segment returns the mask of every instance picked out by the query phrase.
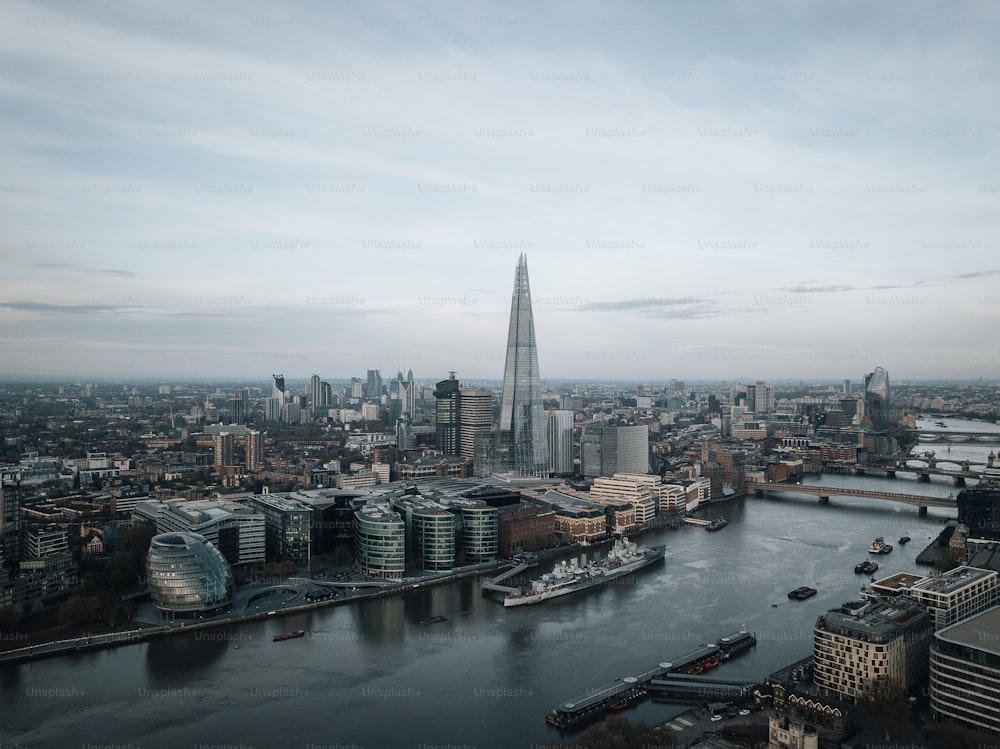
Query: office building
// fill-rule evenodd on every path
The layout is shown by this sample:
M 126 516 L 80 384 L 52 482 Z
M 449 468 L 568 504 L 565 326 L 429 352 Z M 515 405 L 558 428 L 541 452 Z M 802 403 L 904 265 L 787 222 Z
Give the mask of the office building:
M 548 427 L 550 470 L 552 474 L 559 476 L 568 476 L 574 474 L 573 451 L 574 421 L 574 414 L 572 410 L 559 409 L 547 411 L 549 423 Z
M 436 448 L 446 455 L 459 455 L 460 405 L 460 386 L 454 372 L 450 372 L 448 379 L 437 382 L 433 393 L 435 400 L 435 424 Z
M 415 405 L 416 397 L 415 384 L 413 380 L 412 370 L 408 370 L 406 380 L 400 371 L 397 375 L 397 389 L 400 402 L 400 413 L 409 415 L 411 421 L 415 414 Z
M 219 550 L 230 564 L 251 564 L 266 561 L 265 518 L 248 505 L 226 500 L 201 500 L 145 500 L 136 503 L 132 518 L 145 523 L 157 534 L 171 532 L 200 534 Z
M 901 597 L 886 603 L 871 600 L 850 602 L 819 616 L 814 628 L 814 680 L 822 693 L 856 703 L 872 693 L 881 681 L 886 686 L 908 692 L 927 674 L 929 649 L 933 630 L 932 619 L 920 605 Z
M 632 426 L 611 426 L 586 428 L 581 439 L 581 469 L 584 477 L 611 476 L 616 473 L 646 474 L 649 470 L 649 432 L 646 424 Z
M 269 558 L 294 561 L 300 563 L 309 562 L 311 547 L 312 507 L 283 495 L 275 494 L 263 494 L 250 497 L 248 504 L 264 517 L 266 552 Z
M 446 571 L 454 568 L 456 555 L 456 516 L 439 503 L 418 494 L 409 494 L 392 500 L 392 507 L 402 516 L 405 527 L 405 542 L 408 561 L 417 568 L 426 571 Z
M 487 390 L 460 390 L 459 395 L 459 455 L 464 458 L 474 459 L 476 438 L 489 437 L 492 432 L 493 419 L 492 392 Z
M 9 570 L 14 568 L 20 558 L 21 544 L 21 507 L 22 497 L 21 474 L 18 470 L 0 469 L 0 567 L 4 567 Z
M 378 402 L 383 394 L 383 385 L 380 370 L 376 369 L 367 370 L 366 394 L 366 398 L 371 401 Z
M 153 537 L 148 554 L 146 568 L 149 591 L 154 605 L 160 610 L 172 613 L 197 613 L 214 611 L 230 605 L 234 591 L 234 579 L 229 565 L 217 548 L 202 536 L 196 533 L 172 532 Z
M 548 452 L 547 425 L 542 402 L 536 343 L 526 258 L 522 253 L 517 264 L 512 299 L 498 429 L 497 457 L 504 471 L 520 475 L 547 475 L 549 466 Z
M 930 650 L 930 705 L 936 719 L 950 719 L 970 729 L 1000 735 L 1000 607 L 995 607 L 936 632 Z
M 246 420 L 246 402 L 240 398 L 232 398 L 228 400 L 229 414 L 229 424 L 238 425 L 244 424 Z
M 25 559 L 40 559 L 58 554 L 68 554 L 69 550 L 67 532 L 66 527 L 54 524 L 50 524 L 42 526 L 33 526 L 28 528 L 25 534 Z
M 387 502 L 369 501 L 354 511 L 353 539 L 354 560 L 360 572 L 365 575 L 394 579 L 402 578 L 406 562 L 406 529 L 403 519 L 398 512 L 392 510 Z

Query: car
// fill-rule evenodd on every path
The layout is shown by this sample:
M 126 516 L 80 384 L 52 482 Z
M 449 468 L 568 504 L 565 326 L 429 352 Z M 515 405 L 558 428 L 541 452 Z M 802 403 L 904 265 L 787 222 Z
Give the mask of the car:
M 723 716 L 719 714 L 716 714 L 711 716 L 711 721 L 716 722 L 723 720 Z
M 740 709 L 737 713 L 741 716 L 746 716 L 750 714 L 750 710 L 746 709 Z

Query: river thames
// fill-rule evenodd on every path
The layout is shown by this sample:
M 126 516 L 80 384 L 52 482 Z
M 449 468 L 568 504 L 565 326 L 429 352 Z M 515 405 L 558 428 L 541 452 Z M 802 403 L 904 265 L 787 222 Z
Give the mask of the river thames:
M 640 671 L 744 626 L 758 636 L 758 646 L 723 666 L 719 677 L 761 677 L 810 653 L 816 615 L 855 597 L 865 578 L 852 572 L 875 536 L 912 536 L 912 543 L 880 557 L 879 577 L 897 572 L 927 572 L 913 560 L 955 512 L 931 509 L 927 518 L 919 518 L 915 507 L 873 499 L 832 497 L 829 506 L 820 506 L 815 498 L 787 493 L 720 503 L 706 508 L 703 517 L 725 516 L 731 524 L 716 534 L 694 526 L 645 534 L 640 541 L 667 544 L 666 561 L 607 586 L 535 606 L 507 609 L 480 594 L 479 580 L 465 580 L 408 594 L 243 625 L 169 637 L 132 646 L 0 668 L 0 699 L 3 705 L 0 745 L 30 747 L 129 744 L 141 747 L 472 747 L 534 747 L 575 736 L 547 727 L 544 716 L 554 706 L 613 679 Z M 902 475 L 896 479 L 829 475 L 809 477 L 804 483 L 920 494 L 944 498 L 958 491 L 943 477 L 921 484 Z M 663 722 L 688 708 L 647 701 L 623 713 L 633 721 Z M 819 594 L 805 601 L 788 601 L 786 592 L 801 585 L 817 587 Z M 990 446 L 951 446 L 981 463 Z M 302 639 L 274 643 L 272 635 L 294 629 L 308 631 Z M 916 452 L 931 448 L 942 458 L 946 445 L 917 446 Z M 437 615 L 448 619 L 435 624 L 419 623 Z

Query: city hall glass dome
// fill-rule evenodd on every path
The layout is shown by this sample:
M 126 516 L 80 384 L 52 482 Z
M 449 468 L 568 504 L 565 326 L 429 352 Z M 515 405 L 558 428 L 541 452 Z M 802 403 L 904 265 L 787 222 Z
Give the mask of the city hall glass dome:
M 214 610 L 227 605 L 232 601 L 234 586 L 233 576 L 228 563 L 219 551 L 200 534 L 184 532 L 158 534 L 152 539 L 147 562 L 147 579 L 152 600 L 158 609 L 173 612 L 197 612 Z

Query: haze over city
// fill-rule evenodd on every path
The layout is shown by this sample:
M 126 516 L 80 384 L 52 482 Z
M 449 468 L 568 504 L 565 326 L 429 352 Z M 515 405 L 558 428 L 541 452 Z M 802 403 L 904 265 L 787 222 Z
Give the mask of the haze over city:
M 4 287 L 0 300 L 0 340 L 5 376 L 160 377 L 309 377 L 345 378 L 375 367 L 424 377 L 501 378 L 515 263 L 520 252 L 528 257 L 542 378 L 858 378 L 880 364 L 898 379 L 995 377 L 1000 355 L 992 344 L 1000 309 L 995 238 L 1000 217 L 994 140 L 1000 67 L 992 34 L 999 12 L 987 4 L 754 7 L 737 2 L 670 8 L 635 3 L 278 5 L 258 2 L 211 7 L 166 3 L 107 9 L 7 2 L 0 10 L 2 200 Z

